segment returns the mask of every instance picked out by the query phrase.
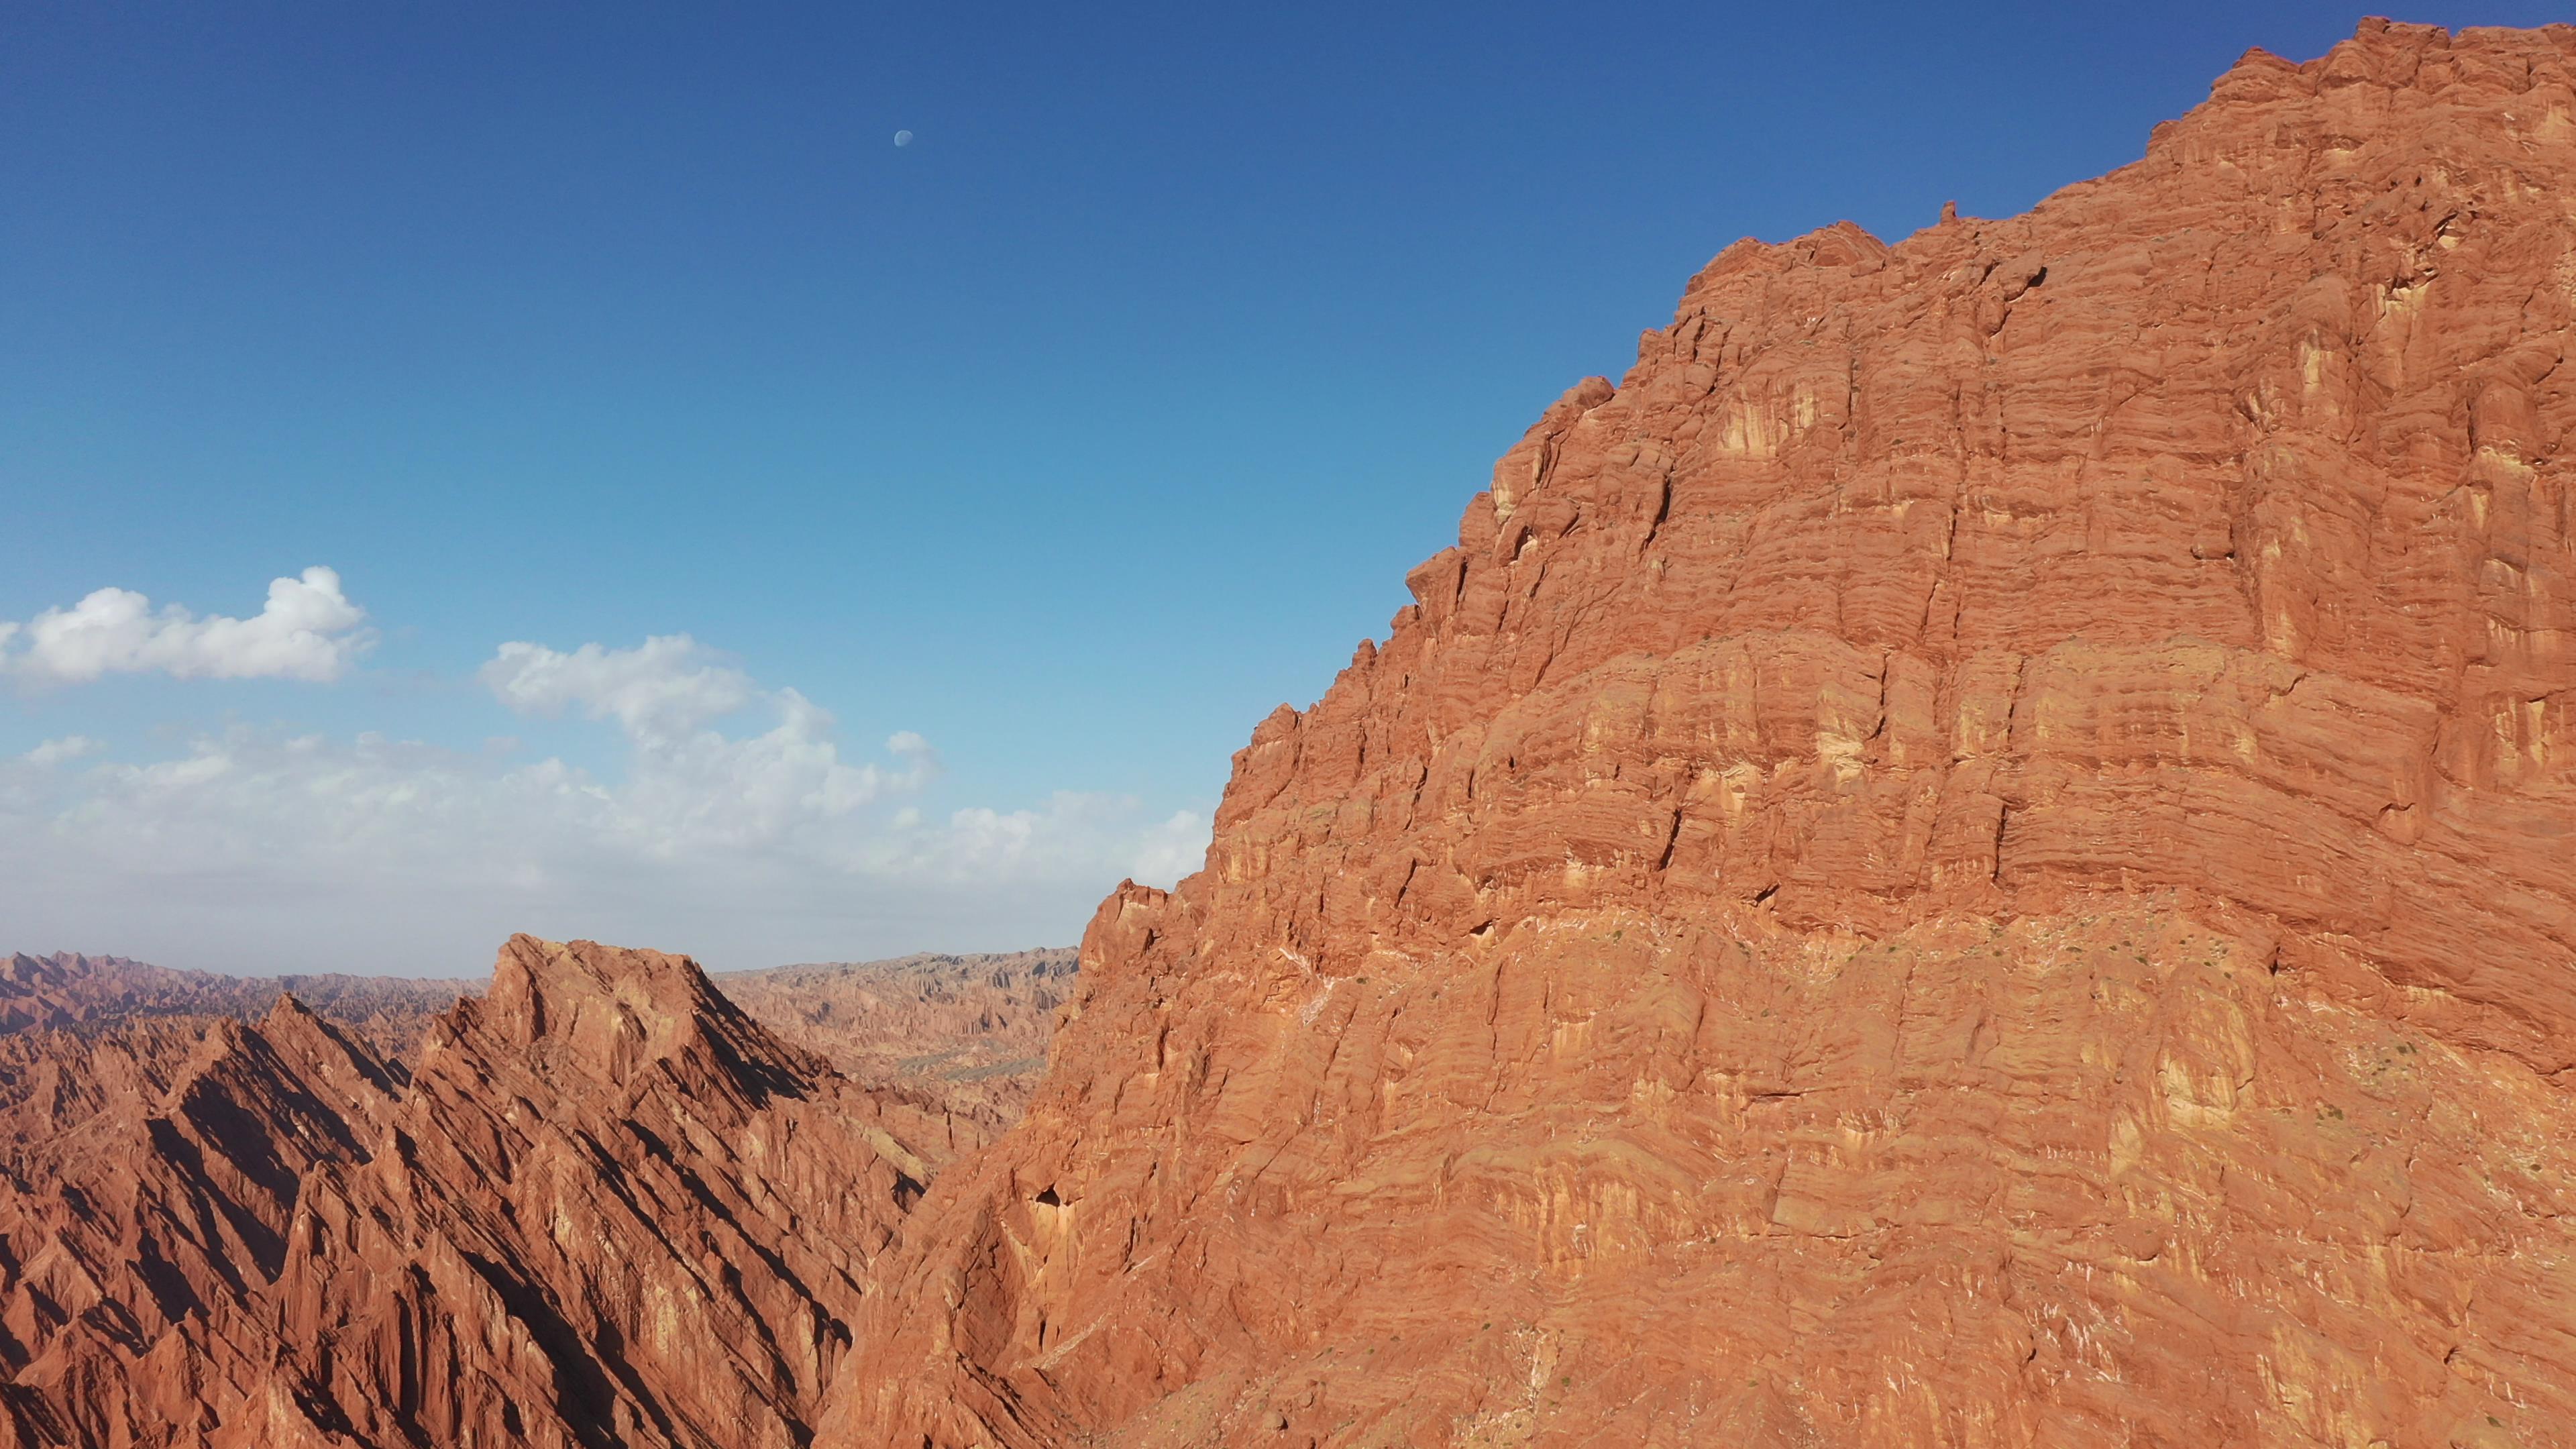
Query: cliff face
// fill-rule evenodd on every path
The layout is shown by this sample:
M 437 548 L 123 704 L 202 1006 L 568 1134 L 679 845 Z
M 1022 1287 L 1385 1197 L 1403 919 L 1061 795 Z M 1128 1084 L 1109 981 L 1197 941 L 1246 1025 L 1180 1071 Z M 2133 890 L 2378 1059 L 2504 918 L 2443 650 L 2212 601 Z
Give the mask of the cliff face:
M 121 961 L 13 957 L 0 988 L 0 1446 L 853 1445 L 2576 1445 L 2576 504 L 2564 355 L 2576 309 L 2576 35 L 2372 26 L 2308 66 L 2251 54 L 2134 165 L 2004 222 L 1948 219 L 1892 248 L 1849 226 L 1720 255 L 1622 381 L 1579 384 L 1508 454 L 1394 622 L 1310 712 L 1273 715 L 1238 757 L 1206 869 L 1171 894 L 1125 886 L 1101 907 L 1027 1117 L 985 1146 L 1014 1103 L 856 1084 L 735 1007 L 685 958 L 514 938 L 485 993 L 428 1020 L 422 994 L 312 978 L 352 1029 L 288 1000 L 246 1023 L 230 986 Z M 745 981 L 789 1032 L 893 1079 L 947 1070 L 904 1042 L 927 1031 L 971 1074 L 1033 1048 L 1054 977 L 924 964 L 898 988 L 823 969 Z
M 1504 459 L 1394 621 L 1311 711 L 1276 713 L 1237 757 L 1206 868 L 1170 894 L 1124 887 L 1093 922 L 1074 1008 L 1022 1126 L 934 1188 L 861 1327 L 869 1359 L 839 1385 L 824 1444 L 1831 1444 L 2576 1443 L 2576 480 L 2562 451 L 2576 407 L 2562 362 L 2576 305 L 2576 35 L 2370 26 L 2316 63 L 2250 54 L 2135 164 L 2005 221 L 1948 220 L 1890 248 L 1851 226 L 1719 255 L 1621 382 L 1578 385 Z
M 216 1446 L 667 1445 L 735 1449 L 806 1443 L 829 1376 L 845 1356 L 866 1270 L 935 1168 L 983 1134 L 914 1098 L 859 1088 L 749 1019 L 683 957 L 516 937 L 503 951 L 489 993 L 441 1015 L 407 1070 L 287 998 L 262 1022 L 146 1021 L 87 1036 L 40 1032 L 1 1038 L 0 1324 L 10 1373 L 0 1443 Z

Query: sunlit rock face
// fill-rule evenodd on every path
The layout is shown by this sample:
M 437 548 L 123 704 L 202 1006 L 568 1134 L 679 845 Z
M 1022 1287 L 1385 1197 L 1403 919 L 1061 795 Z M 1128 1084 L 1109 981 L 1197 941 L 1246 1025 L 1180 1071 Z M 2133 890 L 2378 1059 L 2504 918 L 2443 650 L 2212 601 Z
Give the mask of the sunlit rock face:
M 780 1449 L 809 1442 L 825 1388 L 852 1352 L 851 1326 L 871 1267 L 938 1166 L 985 1135 L 914 1095 L 861 1088 L 754 1022 L 684 957 L 520 936 L 504 947 L 487 993 L 437 1016 L 407 1062 L 383 1057 L 289 996 L 261 1022 L 149 1014 L 92 1032 L 33 1029 L 0 1040 L 0 1348 L 8 1361 L 0 1444 L 104 1446 L 688 1446 L 692 1449 Z
M 746 981 L 775 1034 L 680 956 L 515 937 L 485 990 L 314 977 L 248 1020 L 238 984 L 90 957 L 11 958 L 0 991 L 0 1446 L 847 1446 L 1560 1445 L 2576 1445 L 2576 516 L 2565 349 L 2576 301 L 2576 34 L 2372 26 L 2307 66 L 2252 54 L 2131 166 L 2005 222 L 1950 218 L 1892 247 L 1848 226 L 1720 254 L 1622 381 L 1579 383 L 1507 455 L 1393 623 L 1314 708 L 1265 720 L 1238 758 L 1206 869 L 1170 893 L 1125 886 L 1100 907 L 1028 1114 L 996 1143 L 1058 1004 L 1051 959 L 883 977 L 815 969 Z M 884 1078 L 863 1086 L 787 1034 Z
M 2251 53 L 2131 165 L 2004 221 L 1949 219 L 1890 247 L 1849 225 L 1719 255 L 1621 381 L 1580 383 L 1507 454 L 1393 622 L 1310 711 L 1274 714 L 1238 756 L 1206 867 L 1171 894 L 1127 887 L 1101 907 L 1045 1083 L 1018 1129 L 934 1186 L 869 1304 L 826 1412 L 822 1444 L 2297 1445 L 2576 1444 L 2576 479 L 2563 450 L 2576 409 L 2565 357 L 2576 300 L 2576 30 L 2461 32 L 2377 24 L 2305 66 Z
M 282 1262 L 302 1179 L 325 1166 L 363 1162 L 400 1086 L 395 1072 L 354 1036 L 287 999 L 256 1025 L 229 1019 L 147 1017 L 90 1032 L 24 1031 L 0 1037 L 0 1351 L 8 1370 L 0 1398 L 0 1445 L 193 1445 L 228 1406 L 259 1390 L 278 1347 L 262 1295 Z

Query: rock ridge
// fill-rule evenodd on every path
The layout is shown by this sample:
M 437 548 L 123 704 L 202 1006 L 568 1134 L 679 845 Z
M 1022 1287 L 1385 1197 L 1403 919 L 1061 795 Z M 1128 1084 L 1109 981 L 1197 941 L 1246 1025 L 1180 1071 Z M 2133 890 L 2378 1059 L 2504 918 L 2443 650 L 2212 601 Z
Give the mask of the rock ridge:
M 742 1014 L 687 957 L 520 936 L 503 946 L 488 993 L 460 999 L 431 1023 L 409 1063 L 378 1056 L 357 1033 L 286 994 L 259 1020 L 157 1014 L 0 1036 L 0 1410 L 0 1444 L 90 1446 L 425 1446 L 455 1444 L 783 1446 L 808 1443 L 824 1384 L 846 1355 L 867 1269 L 934 1171 L 984 1134 L 916 1095 L 859 1088 Z
M 43 957 L 17 952 L 0 965 L 0 1031 L 102 1029 L 144 1017 L 256 1017 L 281 994 L 291 994 L 335 1020 L 364 1034 L 379 1055 L 409 1051 L 429 1019 L 480 983 L 336 974 L 248 978 L 169 969 L 122 957 L 60 952 Z

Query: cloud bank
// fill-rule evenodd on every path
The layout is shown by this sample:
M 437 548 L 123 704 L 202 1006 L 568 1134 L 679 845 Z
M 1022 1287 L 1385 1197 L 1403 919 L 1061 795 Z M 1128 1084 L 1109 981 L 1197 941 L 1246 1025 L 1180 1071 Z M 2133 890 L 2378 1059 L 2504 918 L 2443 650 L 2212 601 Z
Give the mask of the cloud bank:
M 137 760 L 82 735 L 64 735 L 0 760 L 0 878 L 7 891 L 3 948 L 110 951 L 211 969 L 478 974 L 509 931 L 594 937 L 693 952 L 717 966 L 755 966 L 930 948 L 995 949 L 1068 941 L 1121 876 L 1168 884 L 1203 858 L 1208 823 L 1193 811 L 1154 816 L 1126 797 L 1067 791 L 1029 808 L 927 808 L 942 770 L 931 744 L 908 730 L 865 749 L 844 742 L 831 715 L 793 689 L 764 687 L 689 635 L 672 635 L 627 648 L 505 643 L 476 674 L 477 683 L 513 715 L 597 722 L 615 769 L 529 756 L 507 740 L 469 751 L 365 732 L 352 738 L 234 725 Z M 211 675 L 214 655 L 325 676 L 357 611 L 309 607 L 340 596 L 336 577 L 316 569 L 262 614 L 317 626 L 268 634 L 266 644 L 152 642 L 156 656 Z M 116 647 L 49 644 L 11 656 L 13 673 L 40 656 L 51 681 L 145 657 L 135 638 L 233 641 L 246 622 L 117 607 L 93 616 L 132 619 Z
M 525 641 L 505 644 L 477 675 L 499 701 L 520 714 L 552 716 L 576 709 L 586 718 L 615 722 L 630 752 L 630 774 L 599 829 L 616 831 L 636 849 L 663 859 L 678 859 L 694 848 L 756 848 L 801 835 L 807 847 L 827 857 L 848 848 L 829 828 L 890 793 L 915 790 L 937 772 L 937 757 L 920 735 L 902 731 L 886 740 L 887 763 L 844 761 L 830 715 L 790 688 L 767 692 L 686 635 L 653 637 L 634 650 L 587 644 L 567 654 Z M 777 723 L 763 734 L 731 738 L 709 724 L 754 707 L 766 710 Z

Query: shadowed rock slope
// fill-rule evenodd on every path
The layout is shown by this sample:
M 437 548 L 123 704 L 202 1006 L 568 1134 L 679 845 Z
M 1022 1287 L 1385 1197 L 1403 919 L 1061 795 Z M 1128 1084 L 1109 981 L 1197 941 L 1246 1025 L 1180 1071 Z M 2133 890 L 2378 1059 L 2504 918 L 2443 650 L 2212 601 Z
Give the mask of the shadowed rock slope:
M 0 1187 L 9 1442 L 32 1444 L 435 1446 L 468 1444 L 782 1446 L 806 1443 L 823 1387 L 847 1353 L 865 1271 L 937 1165 L 978 1139 L 917 1099 L 859 1088 L 743 1015 L 684 957 L 515 937 L 502 952 L 489 992 L 440 1016 L 407 1071 L 287 998 L 263 1022 L 148 1020 L 86 1036 L 44 1031 L 0 1039 L 0 1127 L 6 1127 L 9 1177 Z
M 0 1443 L 99 1445 L 182 1443 L 213 1423 L 222 1406 L 257 1390 L 277 1346 L 262 1295 L 282 1264 L 302 1179 L 320 1165 L 360 1162 L 392 1112 L 399 1081 L 363 1044 L 288 998 L 259 1023 L 149 1021 L 108 1030 L 86 1041 L 48 1032 L 0 1037 L 0 1358 L 8 1370 Z
M 1578 385 L 1504 457 L 1449 548 L 1411 573 L 1413 601 L 1310 711 L 1274 714 L 1237 758 L 1205 870 L 1172 892 L 1122 888 L 1085 936 L 1079 992 L 1022 1125 L 935 1186 L 867 1311 L 820 1442 L 839 1446 L 2576 1444 L 2576 486 L 2565 353 L 2576 308 L 2576 30 L 2447 32 L 2374 23 L 2315 63 L 2250 54 L 2135 164 L 2005 221 L 1948 220 L 1891 248 L 1851 226 L 1720 254 L 1621 382 Z

